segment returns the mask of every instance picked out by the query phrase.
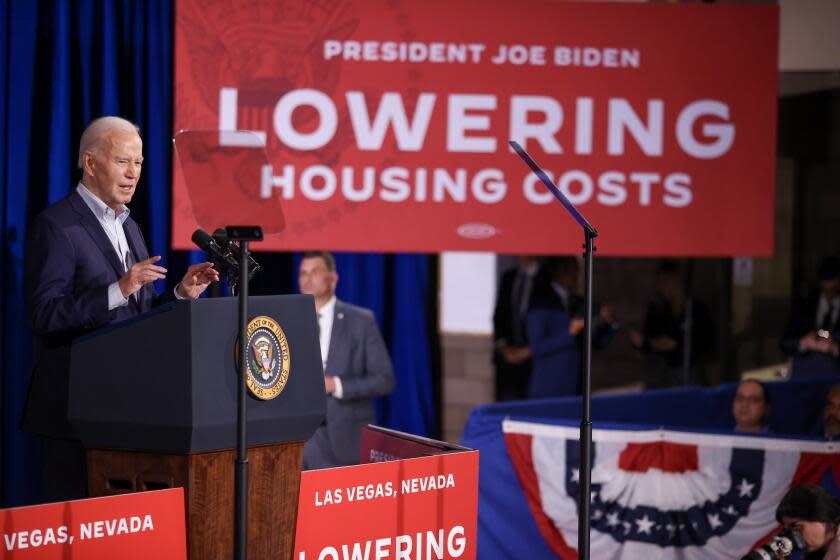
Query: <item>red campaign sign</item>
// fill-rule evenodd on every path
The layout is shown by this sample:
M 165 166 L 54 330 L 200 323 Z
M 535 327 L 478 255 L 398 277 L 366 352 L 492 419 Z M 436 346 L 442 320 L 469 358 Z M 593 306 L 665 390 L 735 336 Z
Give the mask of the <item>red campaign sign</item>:
M 298 560 L 330 560 L 392 558 L 473 560 L 476 556 L 476 537 L 478 486 L 478 451 L 466 451 L 435 456 L 303 472 L 301 478 L 294 558 Z
M 375 251 L 418 251 L 465 250 L 545 254 L 578 252 L 583 234 L 507 144 L 516 139 L 554 179 L 560 189 L 598 230 L 601 255 L 772 255 L 774 232 L 778 5 L 636 4 L 482 0 L 409 2 L 401 0 L 311 2 L 296 0 L 254 8 L 249 1 L 180 0 L 177 4 L 175 130 L 216 131 L 216 147 L 265 152 L 269 163 L 241 174 L 245 182 L 213 180 L 230 174 L 207 171 L 199 186 L 185 187 L 184 174 L 177 165 L 173 175 L 173 248 L 189 249 L 194 227 L 252 218 L 270 234 L 257 250 L 325 249 Z
M 186 544 L 183 488 L 172 489 L 0 510 L 0 524 L 3 534 L 1 558 L 11 560 L 70 560 L 74 559 L 95 560 L 128 560 L 160 557 L 162 550 L 168 560 L 186 560 Z

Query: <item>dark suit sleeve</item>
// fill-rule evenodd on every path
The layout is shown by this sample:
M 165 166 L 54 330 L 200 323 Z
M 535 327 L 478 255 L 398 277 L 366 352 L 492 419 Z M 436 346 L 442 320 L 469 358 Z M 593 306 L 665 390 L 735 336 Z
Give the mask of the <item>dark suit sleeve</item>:
M 780 342 L 780 347 L 785 354 L 790 357 L 800 353 L 799 348 L 799 341 L 806 334 L 814 329 L 815 325 L 818 301 L 816 298 L 814 301 L 801 299 L 795 302 L 791 311 L 790 317 L 786 325 L 784 333 Z
M 74 246 L 65 232 L 53 222 L 42 217 L 34 222 L 31 228 L 25 256 L 25 299 L 31 323 L 36 334 L 46 336 L 60 334 L 82 329 L 92 329 L 108 323 L 112 317 L 108 307 L 108 283 L 79 287 L 75 285 L 77 258 Z
M 509 270 L 504 273 L 501 279 L 497 295 L 496 303 L 493 316 L 494 334 L 494 342 L 498 345 L 511 340 L 512 336 L 510 328 L 512 312 L 511 305 L 511 294 L 515 268 L 513 271 Z
M 592 343 L 593 347 L 603 351 L 611 342 L 615 329 L 612 324 L 606 322 L 598 315 L 593 314 Z
M 364 313 L 360 318 L 363 331 L 362 343 L 364 350 L 364 371 L 362 375 L 345 377 L 341 379 L 343 396 L 341 400 L 369 399 L 374 397 L 383 396 L 391 393 L 395 384 L 393 368 L 389 355 L 372 313 Z

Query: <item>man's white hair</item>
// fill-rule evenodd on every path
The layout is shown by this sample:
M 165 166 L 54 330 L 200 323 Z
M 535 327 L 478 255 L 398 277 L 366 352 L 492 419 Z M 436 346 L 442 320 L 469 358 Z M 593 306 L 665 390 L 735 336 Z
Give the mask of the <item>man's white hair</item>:
M 84 164 L 84 153 L 89 152 L 96 153 L 106 133 L 112 130 L 118 130 L 139 133 L 140 129 L 133 123 L 120 117 L 110 116 L 105 116 L 92 121 L 84 131 L 80 139 L 79 154 L 77 165 L 79 169 L 82 169 Z

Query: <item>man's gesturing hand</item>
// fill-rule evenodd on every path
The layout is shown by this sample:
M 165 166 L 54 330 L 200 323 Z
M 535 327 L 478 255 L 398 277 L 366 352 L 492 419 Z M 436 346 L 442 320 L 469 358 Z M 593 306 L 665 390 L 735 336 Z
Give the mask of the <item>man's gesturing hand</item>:
M 219 281 L 219 275 L 210 262 L 204 262 L 196 264 L 190 266 L 184 276 L 181 282 L 178 286 L 178 295 L 185 299 L 196 299 L 208 287 L 211 282 Z
M 161 256 L 155 256 L 136 263 L 128 269 L 123 277 L 118 282 L 123 297 L 127 299 L 132 295 L 140 290 L 144 285 L 160 279 L 164 279 L 167 269 L 154 264 L 160 260 Z

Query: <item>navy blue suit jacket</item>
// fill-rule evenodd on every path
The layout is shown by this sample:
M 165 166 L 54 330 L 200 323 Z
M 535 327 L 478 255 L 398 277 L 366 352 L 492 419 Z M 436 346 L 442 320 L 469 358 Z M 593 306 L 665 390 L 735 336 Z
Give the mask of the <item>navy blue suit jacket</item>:
M 53 437 L 73 439 L 74 435 L 67 418 L 70 345 L 74 338 L 102 326 L 131 318 L 172 297 L 158 298 L 152 284 L 146 284 L 127 305 L 108 310 L 108 286 L 123 277 L 124 268 L 104 230 L 75 188 L 69 196 L 41 212 L 30 226 L 25 253 L 25 303 L 35 336 L 33 366 L 27 399 L 22 420 L 22 429 Z M 136 223 L 129 217 L 122 226 L 135 261 L 146 260 L 149 256 L 141 231 Z
M 564 306 L 560 297 L 549 287 L 543 287 L 533 296 L 527 318 L 527 333 L 533 361 L 533 368 L 528 391 L 529 398 L 549 398 L 573 395 L 577 394 L 579 369 L 578 358 L 578 340 L 569 333 L 569 325 L 576 312 L 581 306 L 583 300 L 570 293 L 569 310 Z
M 571 320 L 585 315 L 584 299 L 575 294 L 569 294 L 567 309 L 560 297 L 551 286 L 536 286 L 527 317 L 527 328 L 529 344 L 532 353 L 533 369 L 529 387 L 529 398 L 551 398 L 579 394 L 581 389 L 580 381 L 582 370 L 580 356 L 583 351 L 584 337 L 583 331 L 574 337 L 568 332 Z M 595 314 L 593 318 L 592 339 L 593 348 L 604 348 L 609 341 L 613 330 L 612 326 Z

